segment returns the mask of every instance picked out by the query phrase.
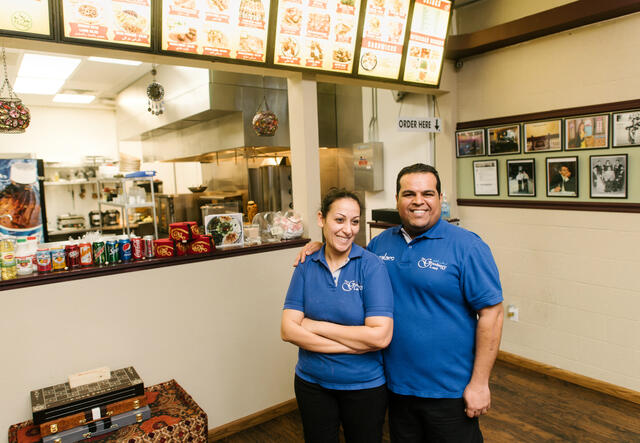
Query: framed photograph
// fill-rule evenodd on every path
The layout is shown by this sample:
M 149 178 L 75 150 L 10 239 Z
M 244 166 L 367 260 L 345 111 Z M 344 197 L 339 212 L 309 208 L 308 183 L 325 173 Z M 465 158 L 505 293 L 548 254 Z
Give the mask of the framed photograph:
M 525 141 L 523 150 L 526 153 L 562 151 L 562 119 L 556 120 L 552 120 L 527 123 L 524 124 L 524 137 Z
M 474 180 L 474 195 L 479 196 L 488 195 L 499 195 L 498 176 L 498 161 L 494 159 L 492 160 L 481 160 L 473 162 Z
M 244 242 L 243 221 L 243 214 L 239 213 L 232 213 L 228 214 L 212 214 L 206 215 L 204 219 L 205 233 L 212 236 L 212 239 L 215 244 L 216 248 L 222 248 L 234 246 L 243 246 Z
M 488 129 L 489 149 L 489 155 L 515 154 L 520 153 L 520 124 L 512 125 L 490 128 Z
M 627 181 L 628 159 L 627 153 L 618 155 L 596 155 L 590 156 L 590 169 L 591 173 L 590 188 L 590 196 L 593 198 L 627 198 Z
M 562 157 L 546 158 L 546 168 L 547 196 L 552 197 L 578 197 L 578 156 L 572 157 Z
M 507 174 L 508 196 L 514 196 L 531 197 L 536 195 L 535 186 L 535 159 L 521 159 L 517 160 L 507 160 Z
M 609 148 L 609 114 L 602 114 L 599 115 L 571 118 L 565 119 L 565 144 L 566 150 L 593 149 Z
M 477 130 L 456 131 L 456 157 L 468 157 L 485 155 L 485 129 L 475 129 Z
M 625 112 L 613 113 L 612 116 L 613 147 L 617 147 L 640 146 L 640 110 L 635 110 Z

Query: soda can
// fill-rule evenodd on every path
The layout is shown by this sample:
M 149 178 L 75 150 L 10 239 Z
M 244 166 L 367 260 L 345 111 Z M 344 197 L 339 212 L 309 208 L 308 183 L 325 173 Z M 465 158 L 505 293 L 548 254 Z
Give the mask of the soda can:
M 39 248 L 36 254 L 37 270 L 40 273 L 52 272 L 52 262 L 51 253 L 48 248 Z
M 133 260 L 140 260 L 144 258 L 143 242 L 142 238 L 138 237 L 131 237 L 131 242 L 132 256 Z
M 107 264 L 115 264 L 119 262 L 118 240 L 107 240 L 106 244 Z
M 74 269 L 80 267 L 81 264 L 80 259 L 80 254 L 79 245 L 71 243 L 65 246 L 66 266 L 69 269 Z
M 104 241 L 97 241 L 92 243 L 93 253 L 93 260 L 94 264 L 98 266 L 107 264 L 107 257 L 106 246 Z
M 50 249 L 51 253 L 52 269 L 54 271 L 60 271 L 66 269 L 66 265 L 65 248 L 62 246 L 55 246 Z
M 130 239 L 125 237 L 118 240 L 118 249 L 120 260 L 123 262 L 128 262 L 132 260 L 131 242 Z
M 144 257 L 147 258 L 153 258 L 154 256 L 154 236 L 152 235 L 147 235 L 143 237 L 143 241 Z
M 89 266 L 93 265 L 92 247 L 90 243 L 86 242 L 79 244 L 80 254 L 80 262 L 81 266 Z

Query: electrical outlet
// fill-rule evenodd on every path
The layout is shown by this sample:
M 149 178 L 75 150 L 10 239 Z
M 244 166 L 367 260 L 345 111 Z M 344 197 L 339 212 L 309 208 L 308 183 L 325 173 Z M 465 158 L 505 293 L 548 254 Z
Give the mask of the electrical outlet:
M 517 322 L 519 321 L 519 308 L 514 305 L 508 305 L 507 312 L 507 317 L 511 320 Z

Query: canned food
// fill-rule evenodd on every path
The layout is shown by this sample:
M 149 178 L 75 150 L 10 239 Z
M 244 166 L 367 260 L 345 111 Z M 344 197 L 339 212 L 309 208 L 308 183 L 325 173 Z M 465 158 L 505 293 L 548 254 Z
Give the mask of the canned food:
M 66 263 L 66 267 L 69 269 L 79 268 L 81 264 L 80 259 L 80 252 L 78 244 L 67 244 L 65 247 Z
M 94 264 L 98 266 L 107 264 L 107 257 L 106 246 L 104 241 L 97 241 L 92 244 L 93 252 L 93 258 Z
M 131 240 L 131 244 L 132 256 L 133 260 L 140 260 L 144 258 L 143 242 L 142 238 L 138 237 L 132 237 Z
M 120 261 L 124 262 L 128 262 L 132 260 L 131 242 L 129 238 L 125 237 L 118 240 L 118 250 Z
M 39 248 L 36 253 L 37 269 L 38 272 L 41 273 L 52 272 L 52 264 L 51 253 L 48 248 Z
M 107 264 L 115 264 L 119 262 L 118 240 L 106 240 L 106 246 Z
M 144 257 L 147 258 L 153 258 L 154 256 L 154 239 L 153 235 L 147 235 L 143 237 L 143 241 Z
M 80 254 L 80 262 L 81 266 L 89 266 L 93 265 L 93 260 L 92 247 L 90 243 L 85 242 L 79 244 Z
M 54 271 L 58 271 L 65 270 L 66 266 L 65 248 L 62 246 L 55 246 L 50 249 L 51 253 L 52 269 Z

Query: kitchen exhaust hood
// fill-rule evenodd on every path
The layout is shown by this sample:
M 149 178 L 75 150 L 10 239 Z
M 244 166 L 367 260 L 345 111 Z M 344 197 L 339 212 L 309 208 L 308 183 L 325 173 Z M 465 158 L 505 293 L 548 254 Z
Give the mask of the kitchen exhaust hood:
M 157 70 L 157 80 L 165 89 L 165 112 L 158 117 L 146 112 L 146 87 L 151 81 L 151 75 L 146 75 L 124 90 L 117 98 L 117 115 L 118 137 L 121 141 L 145 141 L 166 136 L 176 131 L 180 131 L 205 122 L 220 121 L 221 128 L 214 137 L 208 136 L 206 140 L 199 141 L 197 151 L 183 152 L 192 156 L 227 149 L 243 147 L 266 147 L 288 149 L 290 145 L 287 86 L 287 79 L 173 66 L 159 66 Z M 335 85 L 318 84 L 318 102 L 320 146 L 337 147 L 336 102 Z M 273 137 L 257 136 L 252 127 L 252 119 L 264 99 L 279 120 L 279 127 Z

